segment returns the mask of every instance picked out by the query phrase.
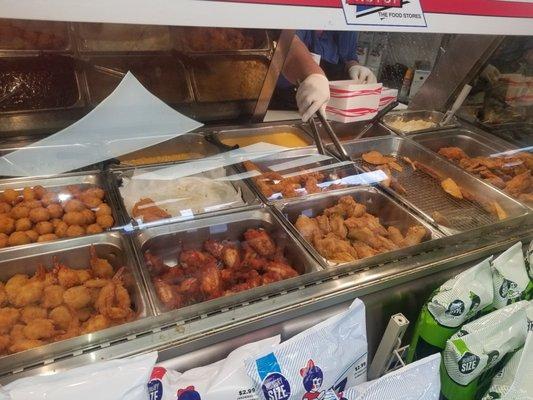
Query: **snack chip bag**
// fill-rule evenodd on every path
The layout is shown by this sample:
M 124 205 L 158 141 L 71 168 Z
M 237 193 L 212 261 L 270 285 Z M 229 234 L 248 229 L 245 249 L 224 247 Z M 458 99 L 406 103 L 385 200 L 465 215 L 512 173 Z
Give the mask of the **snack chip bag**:
M 494 291 L 493 308 L 498 309 L 515 302 L 525 299 L 529 299 L 531 292 L 533 292 L 533 283 L 530 279 L 527 272 L 522 249 L 522 243 L 518 242 L 492 261 L 491 262 L 491 267 Z
M 35 376 L 19 379 L 3 387 L 3 391 L 0 395 L 0 399 L 21 400 L 47 400 L 51 399 L 58 400 L 114 400 L 118 399 L 139 400 L 149 399 L 146 385 L 153 367 L 157 359 L 157 351 L 133 357 L 99 362 L 97 362 L 51 375 Z
M 500 361 L 505 362 L 511 354 L 524 345 L 527 334 L 527 324 L 526 309 L 529 305 L 527 301 L 520 301 L 495 311 L 465 325 L 447 341 L 442 357 L 440 370 L 441 378 L 441 398 L 447 400 L 471 400 L 484 393 L 497 370 L 501 367 Z
M 357 298 L 348 310 L 324 321 L 278 345 L 273 351 L 264 353 L 260 356 L 251 358 L 245 361 L 247 372 L 254 382 L 257 391 L 264 400 L 283 400 L 294 399 L 314 400 L 324 396 L 327 390 L 331 389 L 340 394 L 347 388 L 366 381 L 367 353 L 367 342 L 364 303 Z
M 426 357 L 443 350 L 446 344 L 446 340 L 459 330 L 460 326 L 470 319 L 476 316 L 481 311 L 493 303 L 493 286 L 490 265 L 491 258 L 488 258 L 478 264 L 460 273 L 440 286 L 431 296 L 427 303 L 423 307 L 416 324 L 414 334 L 409 349 L 407 360 L 409 362 Z
M 414 362 L 372 381 L 366 382 L 354 387 L 346 389 L 343 393 L 336 394 L 332 391 L 328 391 L 323 400 L 435 400 L 439 400 L 440 386 L 439 368 L 440 362 L 440 354 L 434 354 L 430 356 Z
M 533 400 L 533 332 L 529 331 L 524 347 L 513 354 L 509 361 L 505 365 L 495 376 L 488 391 L 481 400 Z
M 252 400 L 258 398 L 253 383 L 246 373 L 244 367 L 244 360 L 251 356 L 258 355 L 266 350 L 273 349 L 280 341 L 280 335 L 244 345 L 231 352 L 227 358 L 212 364 L 192 369 L 182 373 L 160 366 L 154 367 L 148 386 L 151 400 Z

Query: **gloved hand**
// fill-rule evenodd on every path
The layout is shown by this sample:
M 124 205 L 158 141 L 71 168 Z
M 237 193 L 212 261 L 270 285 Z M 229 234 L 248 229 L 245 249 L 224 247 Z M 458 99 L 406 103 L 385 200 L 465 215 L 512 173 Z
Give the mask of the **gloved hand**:
M 500 71 L 494 66 L 490 64 L 488 64 L 481 73 L 480 76 L 490 83 L 491 85 L 495 85 L 498 81 L 500 77 Z
M 325 113 L 325 107 L 330 98 L 329 81 L 323 74 L 310 74 L 299 86 L 296 95 L 296 101 L 300 115 L 302 116 L 302 121 L 307 122 L 316 111 L 320 110 L 320 112 Z
M 373 72 L 369 68 L 359 65 L 353 65 L 348 69 L 348 73 L 351 79 L 356 81 L 356 83 L 361 84 L 367 84 L 376 83 L 377 79 Z

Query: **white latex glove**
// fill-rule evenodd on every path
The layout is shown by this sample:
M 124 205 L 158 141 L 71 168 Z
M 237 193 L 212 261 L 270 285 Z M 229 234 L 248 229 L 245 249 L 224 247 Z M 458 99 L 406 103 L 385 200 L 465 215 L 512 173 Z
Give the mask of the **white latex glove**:
M 495 85 L 498 81 L 500 77 L 500 71 L 494 66 L 490 64 L 488 64 L 481 73 L 480 76 L 489 82 L 491 85 Z
M 325 114 L 325 107 L 330 98 L 329 81 L 323 74 L 310 74 L 299 86 L 296 95 L 296 101 L 300 115 L 302 116 L 302 121 L 307 122 L 315 112 L 319 111 Z
M 358 65 L 353 65 L 348 69 L 348 73 L 351 79 L 356 81 L 356 83 L 361 84 L 367 84 L 376 83 L 377 79 L 373 72 L 368 68 L 364 66 Z

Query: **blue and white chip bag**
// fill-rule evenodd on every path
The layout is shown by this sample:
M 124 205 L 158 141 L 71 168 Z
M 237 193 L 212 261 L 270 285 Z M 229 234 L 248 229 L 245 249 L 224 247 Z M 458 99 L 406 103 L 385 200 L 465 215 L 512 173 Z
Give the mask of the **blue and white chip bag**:
M 330 318 L 276 346 L 274 350 L 257 357 L 250 358 L 245 361 L 246 371 L 252 379 L 261 398 L 268 400 L 314 400 L 322 397 L 330 389 L 337 393 L 341 393 L 347 388 L 366 381 L 367 361 L 367 341 L 364 303 L 357 298 L 347 311 Z
M 441 359 L 440 352 L 414 362 L 395 371 L 389 373 L 377 379 L 363 383 L 357 386 L 346 389 L 343 393 L 334 393 L 331 391 L 326 394 L 323 400 L 434 400 L 438 400 L 440 392 L 440 379 L 439 368 Z
M 206 366 L 194 368 L 181 373 L 170 368 L 165 362 L 154 367 L 148 385 L 151 400 L 258 400 L 252 380 L 248 377 L 244 369 L 244 360 L 249 357 L 258 355 L 266 351 L 274 349 L 280 342 L 280 335 L 246 344 L 232 351 L 227 358 Z

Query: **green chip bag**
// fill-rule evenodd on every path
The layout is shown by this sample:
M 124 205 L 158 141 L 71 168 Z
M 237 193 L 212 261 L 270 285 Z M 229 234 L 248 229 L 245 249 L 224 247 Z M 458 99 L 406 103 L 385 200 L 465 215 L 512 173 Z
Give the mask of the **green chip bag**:
M 533 400 L 533 332 L 529 331 L 524 347 L 513 354 L 509 361 L 505 365 L 493 378 L 490 388 L 482 399 L 483 400 Z
M 524 345 L 527 334 L 527 326 L 526 309 L 529 305 L 527 301 L 520 301 L 495 311 L 465 325 L 447 341 L 442 357 L 440 372 L 441 376 L 441 400 L 474 400 L 482 396 L 485 392 L 497 371 L 510 355 Z
M 491 267 L 494 290 L 494 295 L 493 308 L 498 309 L 515 302 L 526 299 L 529 299 L 533 290 L 533 284 L 530 279 L 527 272 L 522 249 L 522 243 L 518 242 L 492 261 L 491 262 Z
M 468 320 L 476 316 L 479 312 L 493 303 L 493 287 L 490 266 L 491 257 L 452 278 L 439 287 L 431 296 L 429 300 L 423 307 L 416 324 L 414 334 L 409 350 L 407 360 L 409 362 L 420 359 L 443 350 L 448 339 Z

